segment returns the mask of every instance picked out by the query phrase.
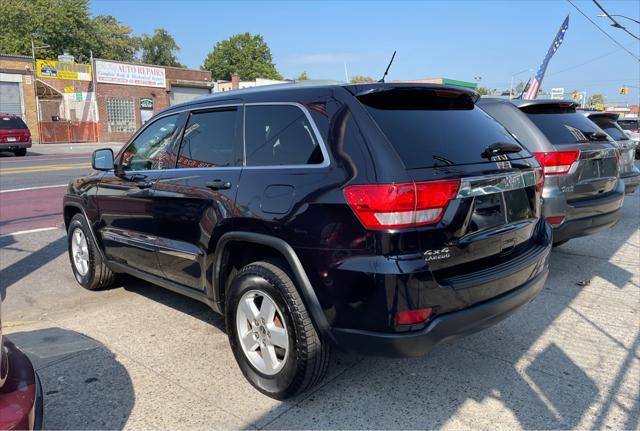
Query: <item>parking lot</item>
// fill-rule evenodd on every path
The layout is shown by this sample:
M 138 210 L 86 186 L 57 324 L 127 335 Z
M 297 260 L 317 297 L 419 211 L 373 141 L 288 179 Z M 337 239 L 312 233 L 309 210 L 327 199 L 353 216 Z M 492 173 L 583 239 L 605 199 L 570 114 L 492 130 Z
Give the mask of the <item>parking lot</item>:
M 65 233 L 60 229 L 0 237 L 1 288 L 6 292 L 2 313 L 4 332 L 33 359 L 44 386 L 46 427 L 71 429 L 134 428 L 265 428 L 276 429 L 363 428 L 488 428 L 597 428 L 638 429 L 640 416 L 640 197 L 638 193 L 626 197 L 621 222 L 609 231 L 572 241 L 553 250 L 550 276 L 542 294 L 518 313 L 491 329 L 438 347 L 429 356 L 412 359 L 367 358 L 337 354 L 328 379 L 316 389 L 288 402 L 279 402 L 258 394 L 243 378 L 229 348 L 223 322 L 204 305 L 132 278 L 121 277 L 115 288 L 100 292 L 83 291 L 76 283 L 69 268 Z

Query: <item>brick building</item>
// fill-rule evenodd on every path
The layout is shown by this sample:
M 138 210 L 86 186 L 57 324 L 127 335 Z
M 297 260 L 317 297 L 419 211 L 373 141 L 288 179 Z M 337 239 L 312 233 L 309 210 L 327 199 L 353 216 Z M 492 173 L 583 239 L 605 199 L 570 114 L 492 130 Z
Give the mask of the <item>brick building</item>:
M 46 60 L 36 60 L 36 77 L 34 81 L 32 58 L 20 56 L 0 55 L 0 112 L 9 111 L 22 116 L 31 130 L 34 141 L 44 143 L 71 142 L 91 142 L 126 141 L 145 121 L 164 108 L 210 94 L 212 90 L 211 72 L 181 68 L 117 62 L 97 59 L 91 65 L 66 61 Z M 36 91 L 38 103 L 36 107 Z
M 31 57 L 12 55 L 4 55 L 0 54 L 0 113 L 9 113 L 19 115 L 26 123 L 31 131 L 33 140 L 39 141 L 36 108 L 35 89 L 33 75 L 33 66 Z

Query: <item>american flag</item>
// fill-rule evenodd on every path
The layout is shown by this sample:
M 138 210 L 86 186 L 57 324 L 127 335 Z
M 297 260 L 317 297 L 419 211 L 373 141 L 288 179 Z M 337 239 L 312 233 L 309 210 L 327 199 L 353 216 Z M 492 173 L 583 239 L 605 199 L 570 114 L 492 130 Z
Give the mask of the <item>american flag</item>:
M 565 32 L 567 31 L 569 22 L 569 16 L 568 14 L 563 23 L 545 57 L 542 63 L 537 71 L 536 75 L 524 97 L 524 99 L 530 100 L 535 99 L 539 90 L 550 60 L 562 43 L 564 38 Z

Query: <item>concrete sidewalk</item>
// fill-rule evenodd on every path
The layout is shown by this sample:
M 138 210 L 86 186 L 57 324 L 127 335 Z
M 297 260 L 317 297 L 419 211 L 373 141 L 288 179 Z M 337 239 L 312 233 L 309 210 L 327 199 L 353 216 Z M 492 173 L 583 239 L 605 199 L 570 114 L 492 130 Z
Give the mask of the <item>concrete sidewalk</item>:
M 30 149 L 28 149 L 28 153 L 45 155 L 66 154 L 84 154 L 91 153 L 96 149 L 109 147 L 113 149 L 114 153 L 120 150 L 120 148 L 126 143 L 118 142 L 95 142 L 91 143 L 71 143 L 49 144 L 38 144 L 34 143 Z

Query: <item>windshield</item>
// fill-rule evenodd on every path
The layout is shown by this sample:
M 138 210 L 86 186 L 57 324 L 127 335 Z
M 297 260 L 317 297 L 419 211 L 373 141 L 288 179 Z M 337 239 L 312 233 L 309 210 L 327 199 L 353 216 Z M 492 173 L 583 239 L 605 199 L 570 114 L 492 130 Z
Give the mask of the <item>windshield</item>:
M 0 129 L 27 129 L 27 127 L 24 122 L 20 118 L 14 117 L 0 117 Z
M 488 146 L 498 143 L 518 144 L 514 137 L 500 124 L 474 104 L 467 94 L 437 90 L 401 90 L 370 94 L 359 98 L 401 158 L 407 169 L 464 164 L 483 163 L 491 161 L 484 153 Z M 524 151 L 507 155 L 510 159 L 529 157 L 528 152 Z

